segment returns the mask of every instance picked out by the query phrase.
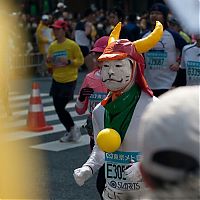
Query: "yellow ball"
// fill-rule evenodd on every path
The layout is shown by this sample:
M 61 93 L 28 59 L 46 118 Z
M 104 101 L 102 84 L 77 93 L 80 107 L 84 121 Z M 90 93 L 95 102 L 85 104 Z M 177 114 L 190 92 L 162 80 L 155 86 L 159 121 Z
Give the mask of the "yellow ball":
M 109 153 L 117 151 L 121 144 L 121 138 L 119 134 L 116 130 L 109 128 L 107 128 L 102 130 L 98 133 L 97 138 L 96 140 L 99 147 L 102 151 Z

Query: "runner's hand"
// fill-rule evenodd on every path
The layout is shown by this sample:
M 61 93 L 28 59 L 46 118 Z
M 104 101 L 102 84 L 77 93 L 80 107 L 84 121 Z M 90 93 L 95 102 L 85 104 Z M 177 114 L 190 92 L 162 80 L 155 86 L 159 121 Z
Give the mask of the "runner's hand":
M 76 182 L 79 186 L 82 186 L 85 182 L 86 181 L 92 176 L 92 170 L 89 168 L 91 167 L 85 166 L 82 167 L 74 170 L 74 174 L 73 175 Z
M 50 73 L 52 76 L 53 72 L 53 68 L 48 68 L 49 75 Z
M 174 64 L 170 65 L 170 70 L 174 71 L 178 71 L 179 69 L 180 64 L 177 62 Z
M 53 57 L 51 56 L 47 56 L 46 61 L 47 65 L 48 64 L 52 63 L 53 59 Z
M 139 168 L 139 162 L 131 162 L 131 166 L 123 172 L 125 172 L 125 178 L 130 181 L 134 182 L 138 182 L 142 180 L 142 176 Z
M 79 100 L 82 102 L 85 101 L 86 97 L 89 97 L 92 93 L 93 95 L 94 90 L 92 88 L 86 87 L 87 88 L 82 88 L 80 92 Z
M 72 63 L 72 61 L 64 57 L 60 57 L 59 59 L 58 57 L 58 62 L 62 63 L 64 66 L 67 65 L 73 64 Z

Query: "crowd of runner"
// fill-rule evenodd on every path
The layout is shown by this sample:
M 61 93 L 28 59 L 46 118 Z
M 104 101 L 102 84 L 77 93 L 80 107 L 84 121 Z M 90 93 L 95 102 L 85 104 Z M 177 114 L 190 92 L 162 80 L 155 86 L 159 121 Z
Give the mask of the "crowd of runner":
M 78 13 L 74 13 L 68 9 L 63 3 L 57 5 L 59 6 L 51 13 L 44 13 L 40 16 L 34 16 L 20 12 L 16 12 L 12 13 L 11 17 L 16 21 L 16 26 L 24 32 L 26 32 L 28 37 L 28 41 L 33 47 L 31 51 L 34 52 L 38 52 L 38 43 L 36 33 L 36 31 L 40 23 L 44 19 L 41 17 L 45 16 L 46 25 L 51 25 L 54 21 L 58 19 L 62 19 L 67 22 L 68 26 L 67 36 L 71 39 L 75 40 L 75 32 L 78 22 L 86 18 L 89 23 L 90 21 L 92 28 L 90 35 L 91 45 L 93 44 L 95 40 L 105 35 L 109 35 L 114 26 L 120 21 L 122 22 L 125 29 L 122 34 L 121 38 L 126 38 L 133 41 L 139 38 L 141 34 L 148 30 L 150 26 L 149 17 L 149 12 L 148 10 L 142 14 L 131 13 L 130 15 L 126 15 L 121 9 L 115 8 L 111 10 L 85 8 L 82 14 Z M 184 38 L 187 42 L 191 42 L 192 36 L 185 33 L 184 34 L 182 30 L 179 23 L 174 16 L 170 12 L 168 22 L 170 27 L 175 31 L 179 32 Z M 24 43 L 24 37 L 19 35 L 18 38 L 20 40 Z M 26 47 L 28 45 L 24 44 Z

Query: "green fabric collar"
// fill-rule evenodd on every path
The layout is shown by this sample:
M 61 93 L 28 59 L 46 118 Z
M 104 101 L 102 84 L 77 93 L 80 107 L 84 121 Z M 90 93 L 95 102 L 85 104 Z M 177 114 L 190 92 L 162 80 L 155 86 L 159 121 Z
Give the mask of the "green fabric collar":
M 114 101 L 113 101 L 109 103 L 104 106 L 105 108 L 104 120 L 105 128 L 113 128 L 120 134 L 122 142 L 124 138 L 130 122 L 137 103 L 139 99 L 141 94 L 141 90 L 138 85 L 133 85 L 130 90 L 124 93 Z

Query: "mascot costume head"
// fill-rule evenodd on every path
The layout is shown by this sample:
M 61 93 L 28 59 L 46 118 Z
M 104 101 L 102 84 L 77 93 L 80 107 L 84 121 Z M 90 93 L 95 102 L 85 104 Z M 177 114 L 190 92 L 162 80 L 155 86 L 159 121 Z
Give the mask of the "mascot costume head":
M 108 89 L 110 91 L 108 95 L 101 103 L 105 107 L 109 102 L 114 101 L 119 97 L 128 92 L 135 85 L 137 85 L 139 89 L 151 96 L 153 96 L 153 93 L 149 87 L 144 77 L 144 59 L 142 53 L 146 52 L 155 46 L 157 42 L 161 39 L 163 31 L 163 27 L 161 23 L 157 21 L 155 28 L 151 34 L 148 37 L 132 42 L 126 39 L 119 39 L 119 35 L 121 30 L 121 22 L 118 23 L 112 32 L 108 40 L 108 44 L 103 53 L 98 59 L 101 63 L 101 78 L 104 83 Z M 123 136 L 110 127 L 106 128 L 99 132 L 97 136 L 97 143 L 101 150 L 108 152 L 114 152 L 120 147 Z M 134 96 L 133 92 L 126 96 L 130 99 L 128 96 Z

